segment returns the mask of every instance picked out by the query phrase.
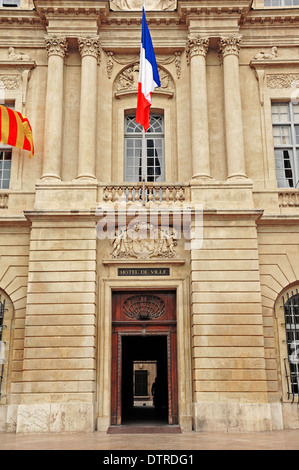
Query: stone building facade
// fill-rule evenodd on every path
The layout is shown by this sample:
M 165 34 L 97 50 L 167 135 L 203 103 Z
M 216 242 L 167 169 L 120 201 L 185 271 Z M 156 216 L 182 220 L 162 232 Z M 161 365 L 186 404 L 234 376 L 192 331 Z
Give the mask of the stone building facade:
M 164 385 L 166 423 L 188 431 L 260 431 L 299 427 L 298 389 L 299 255 L 299 9 L 293 1 L 283 0 L 275 7 L 270 0 L 146 0 L 146 9 L 162 86 L 153 93 L 150 131 L 144 135 L 133 120 L 136 109 L 141 29 L 141 0 L 2 0 L 0 8 L 0 81 L 1 103 L 27 115 L 34 132 L 35 156 L 29 161 L 28 152 L 1 146 L 0 233 L 0 285 L 1 379 L 0 430 L 4 432 L 110 431 L 124 423 L 124 409 L 130 414 L 133 362 L 154 362 Z

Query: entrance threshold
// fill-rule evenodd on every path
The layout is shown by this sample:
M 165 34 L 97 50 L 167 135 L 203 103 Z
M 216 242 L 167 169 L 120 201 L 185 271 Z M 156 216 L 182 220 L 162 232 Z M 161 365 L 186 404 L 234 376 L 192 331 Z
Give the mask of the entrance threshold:
M 148 434 L 171 433 L 182 433 L 180 425 L 157 425 L 153 424 L 149 425 L 131 425 L 112 425 L 107 429 L 107 434 Z

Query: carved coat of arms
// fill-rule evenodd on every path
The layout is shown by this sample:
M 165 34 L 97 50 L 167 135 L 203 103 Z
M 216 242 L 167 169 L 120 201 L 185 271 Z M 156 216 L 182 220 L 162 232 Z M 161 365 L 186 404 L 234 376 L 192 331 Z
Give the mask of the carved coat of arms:
M 175 258 L 176 256 L 177 236 L 174 229 L 166 228 L 168 229 L 159 228 L 149 223 L 139 223 L 134 225 L 134 227 L 116 230 L 115 236 L 112 240 L 112 257 L 120 259 L 125 258 L 149 259 L 154 257 L 165 258 Z

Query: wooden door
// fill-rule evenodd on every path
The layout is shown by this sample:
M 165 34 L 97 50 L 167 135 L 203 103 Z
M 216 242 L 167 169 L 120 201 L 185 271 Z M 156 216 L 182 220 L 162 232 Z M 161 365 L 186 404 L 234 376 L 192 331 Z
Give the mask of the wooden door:
M 177 346 L 176 323 L 176 296 L 174 291 L 136 291 L 132 292 L 117 292 L 113 293 L 112 338 L 112 371 L 111 394 L 111 425 L 118 425 L 122 424 L 122 383 L 125 379 L 122 375 L 124 358 L 123 354 L 128 343 L 132 343 L 131 353 L 137 358 L 147 353 L 146 343 L 159 346 L 158 351 L 165 356 L 165 372 L 167 376 L 167 390 L 168 424 L 178 424 L 178 400 L 177 367 Z

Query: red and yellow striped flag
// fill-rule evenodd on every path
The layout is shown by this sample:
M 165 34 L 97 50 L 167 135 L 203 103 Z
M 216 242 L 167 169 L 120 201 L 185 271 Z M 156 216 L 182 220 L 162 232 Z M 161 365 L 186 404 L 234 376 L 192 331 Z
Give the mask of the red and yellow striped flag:
M 29 158 L 32 158 L 34 154 L 34 148 L 32 130 L 31 126 L 27 118 L 20 113 L 12 110 L 4 106 L 0 105 L 0 141 L 5 144 L 10 145 L 22 149 L 30 151 Z

